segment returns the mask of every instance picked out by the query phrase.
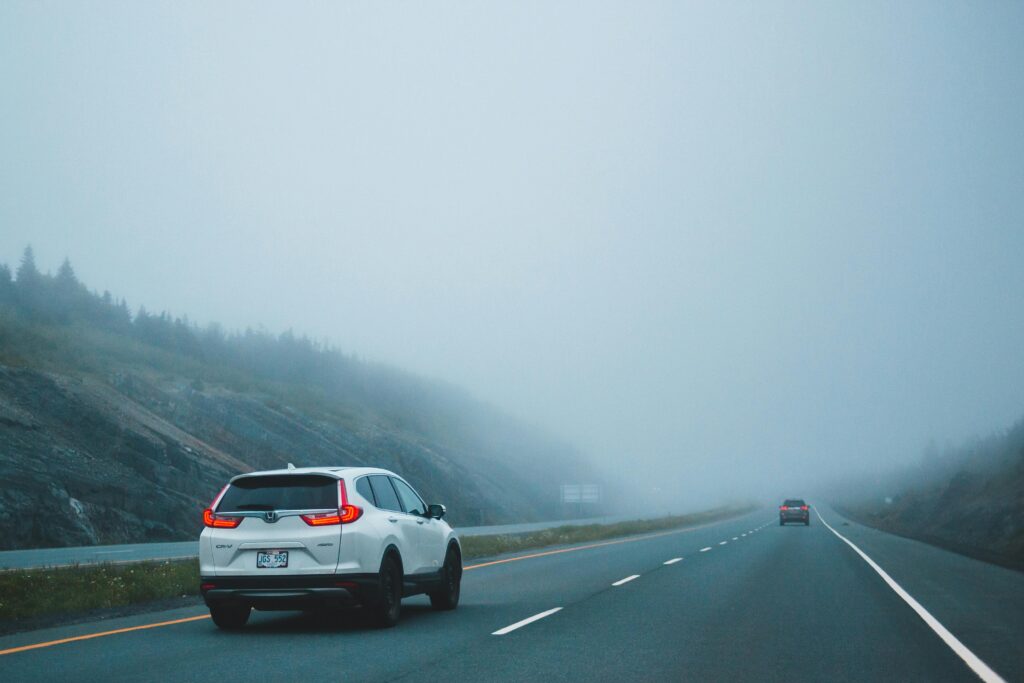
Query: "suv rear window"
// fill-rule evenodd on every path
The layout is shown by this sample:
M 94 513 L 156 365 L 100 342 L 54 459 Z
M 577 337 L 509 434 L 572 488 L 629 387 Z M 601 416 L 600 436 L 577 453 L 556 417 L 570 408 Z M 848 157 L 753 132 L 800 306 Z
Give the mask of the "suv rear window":
M 805 505 L 805 503 L 803 500 L 795 499 L 789 499 L 784 502 L 784 505 L 788 507 L 801 507 Z
M 230 485 L 218 507 L 218 511 L 255 511 L 278 510 L 335 509 L 339 506 L 337 480 L 329 477 L 314 475 L 273 475 L 271 476 L 255 476 L 238 479 Z

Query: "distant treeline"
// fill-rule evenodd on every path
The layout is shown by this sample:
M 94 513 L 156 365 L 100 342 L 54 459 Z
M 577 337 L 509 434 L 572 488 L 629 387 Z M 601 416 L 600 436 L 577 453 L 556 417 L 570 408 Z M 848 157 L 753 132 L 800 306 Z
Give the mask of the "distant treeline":
M 308 398 L 309 391 L 352 408 L 387 416 L 392 426 L 411 427 L 469 447 L 486 446 L 486 450 L 529 451 L 538 457 L 576 455 L 573 448 L 522 424 L 476 399 L 460 388 L 443 381 L 428 379 L 379 363 L 369 363 L 291 331 L 276 335 L 262 330 L 227 331 L 216 322 L 200 327 L 184 316 L 149 312 L 142 305 L 133 313 L 125 299 L 93 291 L 78 279 L 69 260 L 65 259 L 54 276 L 40 271 L 30 245 L 25 250 L 15 273 L 6 265 L 0 264 L 0 363 L 33 365 L 41 355 L 32 344 L 46 345 L 49 330 L 67 330 L 60 342 L 52 344 L 64 353 L 56 364 L 61 368 L 79 359 L 67 358 L 67 349 L 80 344 L 77 340 L 91 329 L 106 337 L 122 365 L 159 368 L 195 381 L 198 387 L 205 381 L 225 382 L 240 390 L 252 389 L 251 380 L 291 385 Z M 150 356 L 140 360 L 137 348 L 156 348 L 167 353 L 160 365 Z M 95 344 L 83 348 L 83 361 L 95 361 Z M 478 440 L 486 433 L 487 445 Z
M 336 371 L 350 359 L 338 352 L 322 346 L 305 337 L 297 337 L 290 331 L 278 336 L 250 330 L 228 334 L 216 322 L 202 328 L 188 322 L 188 315 L 176 317 L 165 311 L 158 314 L 149 312 L 142 305 L 133 315 L 125 299 L 117 299 L 109 292 L 95 293 L 79 281 L 70 260 L 65 259 L 54 275 L 40 272 L 32 247 L 27 247 L 14 276 L 7 264 L 0 264 L 0 305 L 9 306 L 32 322 L 53 325 L 84 323 L 114 333 L 131 336 L 145 343 L 201 360 L 228 361 L 270 378 L 291 381 L 307 381 L 322 378 L 325 371 Z
M 481 407 L 463 391 L 442 382 L 424 380 L 388 366 L 367 363 L 290 331 L 275 335 L 262 330 L 226 331 L 217 322 L 201 327 L 191 322 L 187 316 L 177 317 L 166 312 L 152 313 L 142 306 L 133 314 L 125 299 L 115 297 L 108 291 L 94 292 L 78 279 L 69 260 L 65 259 L 55 275 L 40 272 L 30 245 L 25 250 L 14 275 L 6 264 L 0 264 L 0 312 L 5 311 L 33 330 L 52 327 L 89 328 L 161 349 L 180 359 L 191 359 L 194 363 L 177 363 L 173 368 L 188 373 L 187 365 L 198 384 L 204 379 L 223 379 L 224 373 L 203 372 L 203 368 L 233 369 L 240 372 L 234 375 L 321 389 L 330 396 L 416 422 L 429 422 L 431 428 L 454 428 Z
M 248 329 L 243 332 L 227 333 L 216 322 L 202 328 L 190 322 L 187 316 L 175 317 L 167 312 L 151 313 L 141 306 L 133 316 L 125 299 L 113 297 L 109 291 L 99 293 L 89 290 L 77 277 L 69 260 L 65 259 L 55 275 L 43 274 L 37 267 L 33 250 L 29 245 L 25 250 L 15 276 L 6 264 L 0 264 L 0 306 L 8 306 L 30 322 L 61 325 L 84 323 L 114 333 L 133 337 L 147 344 L 202 361 L 232 364 L 271 379 L 304 382 L 322 382 L 326 376 L 336 375 L 352 360 L 339 352 L 322 346 L 306 337 L 297 337 L 290 331 L 280 335 Z

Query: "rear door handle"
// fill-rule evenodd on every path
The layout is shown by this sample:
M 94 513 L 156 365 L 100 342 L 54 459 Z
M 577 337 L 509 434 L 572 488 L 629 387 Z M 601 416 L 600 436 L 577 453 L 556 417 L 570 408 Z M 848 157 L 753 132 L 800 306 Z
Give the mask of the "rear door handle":
M 389 517 L 388 520 L 389 522 L 393 522 L 394 523 L 398 521 L 399 520 L 395 517 Z
M 424 524 L 425 522 L 425 520 L 416 520 L 416 523 L 420 525 Z

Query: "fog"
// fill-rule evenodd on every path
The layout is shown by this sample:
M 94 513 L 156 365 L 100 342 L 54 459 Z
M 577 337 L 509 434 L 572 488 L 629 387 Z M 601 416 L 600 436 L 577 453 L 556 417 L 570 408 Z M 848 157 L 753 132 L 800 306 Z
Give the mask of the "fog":
M 366 3 L 23 3 L 0 3 L 0 261 L 15 265 L 30 242 L 44 271 L 69 257 L 82 281 L 139 305 L 237 329 L 296 330 L 365 358 L 460 384 L 476 396 L 572 442 L 601 466 L 672 499 L 801 495 L 817 486 L 915 461 L 930 440 L 941 444 L 1005 429 L 1024 413 L 1024 5 L 1007 3 Z

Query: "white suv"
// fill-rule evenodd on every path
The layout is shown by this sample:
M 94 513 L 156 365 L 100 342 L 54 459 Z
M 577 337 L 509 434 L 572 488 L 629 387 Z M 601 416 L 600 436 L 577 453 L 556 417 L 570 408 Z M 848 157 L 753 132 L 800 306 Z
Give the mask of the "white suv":
M 445 508 L 441 505 L 426 505 L 413 488 L 399 476 L 387 470 L 361 467 L 293 468 L 251 473 L 234 477 L 204 513 L 205 528 L 200 537 L 201 592 L 216 624 L 223 629 L 241 628 L 247 621 L 252 608 L 267 610 L 304 609 L 355 603 L 362 604 L 380 626 L 393 626 L 399 620 L 401 597 L 426 593 L 435 609 L 450 610 L 458 605 L 462 572 L 461 547 L 456 534 L 443 519 Z

